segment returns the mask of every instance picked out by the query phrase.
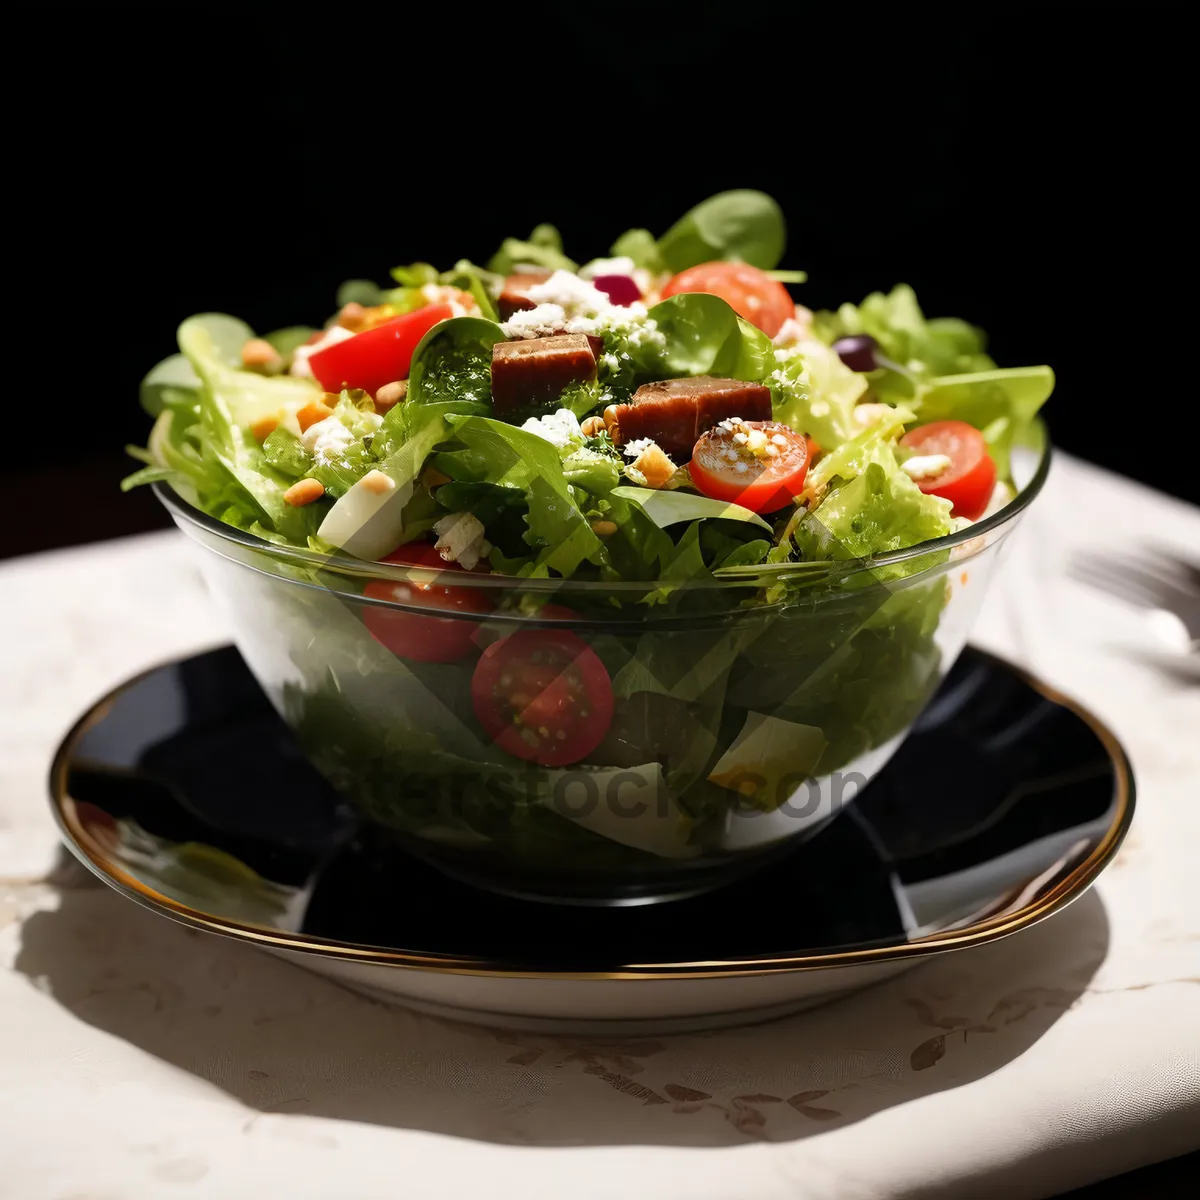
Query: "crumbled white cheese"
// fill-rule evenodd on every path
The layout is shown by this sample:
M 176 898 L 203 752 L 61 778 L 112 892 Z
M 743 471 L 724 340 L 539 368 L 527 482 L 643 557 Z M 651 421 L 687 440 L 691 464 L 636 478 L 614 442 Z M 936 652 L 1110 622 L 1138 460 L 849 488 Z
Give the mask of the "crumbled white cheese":
M 508 338 L 532 338 L 564 333 L 603 336 L 607 331 L 616 334 L 632 349 L 653 351 L 665 347 L 665 337 L 648 314 L 645 304 L 638 302 L 623 306 L 613 305 L 605 294 L 571 272 L 557 271 L 546 280 L 528 289 L 525 294 L 537 305 L 534 309 L 517 312 L 501 326 Z M 606 363 L 614 372 L 620 366 Z
M 596 288 L 589 282 L 568 271 L 557 270 L 547 279 L 527 289 L 525 294 L 536 304 L 556 304 L 571 314 L 580 313 L 593 314 L 605 311 L 612 306 L 607 295 Z
M 625 456 L 631 459 L 637 459 L 646 451 L 656 444 L 653 439 L 647 438 L 642 438 L 627 443 L 623 448 L 623 452 Z
M 620 338 L 632 349 L 653 351 L 665 348 L 665 335 L 658 329 L 657 322 L 650 318 L 646 307 L 641 301 L 625 306 L 610 306 L 593 316 L 576 316 L 569 319 L 566 326 L 567 332 L 599 336 L 611 332 Z
M 579 272 L 579 276 L 587 281 L 600 276 L 620 275 L 625 276 L 632 276 L 635 269 L 634 261 L 626 255 L 612 258 L 606 258 L 595 259 L 585 265 Z
M 328 417 L 311 425 L 301 434 L 300 439 L 305 448 L 312 454 L 318 464 L 325 465 L 342 456 L 344 448 L 356 440 L 353 434 L 335 417 Z
M 501 327 L 508 338 L 518 338 L 527 339 L 544 337 L 563 331 L 567 322 L 566 313 L 561 305 L 543 302 L 533 309 L 516 311 L 508 321 L 502 323 Z
M 895 411 L 891 406 L 879 403 L 868 402 L 855 406 L 852 415 L 855 422 L 860 428 L 865 429 L 874 424 L 882 418 Z
M 289 372 L 292 376 L 311 378 L 313 373 L 308 360 L 312 354 L 354 336 L 351 331 L 339 325 L 334 325 L 327 330 L 319 340 L 310 345 L 301 345 L 295 349 Z
M 528 418 L 521 428 L 550 442 L 560 449 L 574 443 L 582 443 L 583 436 L 578 419 L 570 409 L 560 408 L 556 412 L 540 417 Z
M 485 530 L 479 519 L 469 512 L 451 513 L 434 523 L 433 529 L 438 536 L 436 547 L 443 561 L 456 562 L 467 570 L 472 570 L 491 548 L 484 536 Z
M 778 347 L 790 348 L 805 340 L 811 335 L 811 311 L 797 306 L 797 316 L 787 318 L 778 331 L 773 339 L 774 344 Z M 806 319 L 800 319 L 801 310 L 806 315 Z
M 604 365 L 607 370 L 612 373 L 616 373 L 620 368 L 620 361 L 617 355 L 612 353 L 603 353 L 600 357 L 599 362 Z
M 951 464 L 951 458 L 943 454 L 931 454 L 927 455 L 914 455 L 902 463 L 901 467 L 908 476 L 915 481 L 923 480 L 935 477 L 943 473 Z

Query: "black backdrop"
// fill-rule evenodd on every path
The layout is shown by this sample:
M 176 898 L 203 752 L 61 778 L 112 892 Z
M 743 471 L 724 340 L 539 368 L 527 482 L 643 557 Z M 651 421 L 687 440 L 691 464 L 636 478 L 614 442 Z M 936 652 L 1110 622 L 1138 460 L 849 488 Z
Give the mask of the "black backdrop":
M 1178 494 L 1198 500 L 1194 372 L 1191 367 L 1194 282 L 1186 275 L 1194 196 L 1180 180 L 1191 137 L 1183 124 L 1192 67 L 1178 7 L 855 8 L 724 3 L 683 6 L 600 4 L 548 20 L 532 7 L 446 8 L 435 18 L 410 6 L 331 9 L 43 7 L 24 13 L 23 36 L 11 42 L 9 126 L 17 170 L 9 185 L 20 212 L 9 228 L 8 263 L 20 310 L 10 346 L 10 463 L 9 486 L 32 500 L 1 554 L 112 535 L 162 522 L 150 495 L 118 496 L 122 443 L 143 440 L 148 424 L 135 403 L 138 378 L 171 349 L 177 321 L 196 310 L 230 310 L 260 329 L 322 320 L 343 277 L 378 277 L 399 261 L 485 259 L 503 237 L 552 219 L 576 258 L 600 253 L 631 224 L 661 231 L 694 202 L 723 187 L 758 186 L 780 198 L 790 223 L 787 264 L 810 272 L 797 297 L 817 308 L 908 280 L 930 315 L 958 314 L 990 330 L 992 352 L 1003 364 L 1051 363 L 1060 378 L 1049 419 L 1059 446 Z

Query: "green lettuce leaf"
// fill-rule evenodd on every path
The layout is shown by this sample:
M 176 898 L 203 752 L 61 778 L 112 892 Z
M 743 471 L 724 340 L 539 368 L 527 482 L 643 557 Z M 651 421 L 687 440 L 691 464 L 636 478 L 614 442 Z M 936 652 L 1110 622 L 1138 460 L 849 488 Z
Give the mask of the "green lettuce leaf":
M 532 232 L 527 240 L 507 238 L 488 262 L 488 270 L 502 276 L 513 273 L 518 267 L 528 265 L 553 270 L 561 269 L 574 272 L 578 265 L 563 253 L 561 236 L 556 228 L 549 224 L 539 224 Z
M 901 469 L 889 470 L 881 461 L 870 461 L 859 475 L 831 490 L 814 510 L 805 515 L 792 533 L 794 543 L 806 559 L 855 559 L 912 546 L 951 532 L 950 502 L 923 493 Z
M 490 418 L 454 415 L 447 419 L 456 440 L 473 452 L 485 475 L 478 481 L 521 490 L 528 496 L 527 540 L 535 551 L 535 558 L 521 567 L 523 573 L 554 571 L 566 577 L 573 575 L 585 561 L 597 566 L 608 562 L 604 545 L 586 520 L 564 475 L 563 464 L 556 446 L 538 435 Z
M 772 391 L 773 411 L 775 419 L 813 438 L 824 452 L 834 449 L 855 435 L 859 429 L 853 418 L 854 408 L 867 389 L 866 377 L 849 369 L 829 347 L 815 340 L 810 340 L 791 350 L 776 352 L 777 367 L 766 380 Z
M 921 377 L 988 370 L 996 365 L 985 353 L 986 338 L 982 330 L 954 318 L 927 320 L 910 285 L 899 284 L 889 293 L 875 292 L 866 297 L 860 305 L 842 304 L 836 312 L 819 312 L 814 315 L 814 331 L 829 344 L 846 335 L 867 334 L 874 338 L 887 358 Z
M 769 531 L 771 527 L 761 516 L 739 505 L 681 491 L 658 490 L 631 486 L 621 486 L 613 489 L 612 495 L 637 505 L 660 529 L 683 522 L 716 519 L 740 521 L 757 525 Z
M 1024 437 L 1038 412 L 1053 391 L 1055 380 L 1052 370 L 1046 365 L 1025 368 L 995 369 L 970 374 L 942 376 L 919 388 L 916 397 L 910 402 L 921 423 L 951 418 L 966 421 L 983 431 L 1001 480 L 1010 477 L 1009 458 L 1014 442 Z

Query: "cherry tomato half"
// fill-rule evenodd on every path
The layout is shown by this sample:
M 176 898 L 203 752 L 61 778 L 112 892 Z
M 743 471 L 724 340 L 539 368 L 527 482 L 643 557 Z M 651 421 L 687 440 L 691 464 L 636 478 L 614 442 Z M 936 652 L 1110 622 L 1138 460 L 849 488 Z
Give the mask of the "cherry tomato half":
M 566 629 L 524 629 L 487 647 L 476 666 L 471 685 L 473 709 L 482 727 L 499 747 L 515 757 L 547 766 L 563 766 L 583 759 L 599 744 L 613 719 L 612 683 L 601 660 L 583 640 Z
M 795 316 L 795 304 L 783 285 L 758 268 L 744 263 L 714 261 L 693 266 L 674 276 L 661 291 L 663 300 L 679 293 L 708 293 L 724 299 L 738 314 L 759 328 L 770 337 L 774 337 L 787 319 Z
M 471 618 L 487 616 L 493 607 L 479 587 L 374 580 L 365 587 L 364 594 L 369 599 L 382 600 L 454 614 L 445 618 L 378 605 L 366 606 L 363 615 L 364 623 L 372 637 L 399 657 L 422 662 L 452 662 L 476 650 L 474 637 L 480 622 Z M 423 543 L 409 543 L 382 560 L 388 563 L 426 567 L 444 572 L 466 574 L 461 567 L 444 561 L 433 546 Z
M 689 466 L 690 475 L 695 488 L 708 497 L 738 504 L 757 513 L 770 513 L 784 507 L 802 492 L 810 458 L 809 440 L 785 425 L 772 421 L 734 421 L 720 423 L 697 441 Z
M 412 355 L 425 333 L 440 321 L 450 318 L 455 311 L 449 303 L 432 304 L 392 319 L 318 351 L 310 356 L 309 364 L 317 380 L 327 392 L 339 392 L 344 388 L 361 388 L 372 395 L 387 383 L 407 379 L 410 370 Z
M 930 423 L 914 429 L 904 435 L 900 443 L 918 455 L 945 455 L 952 461 L 944 470 L 916 481 L 920 491 L 950 500 L 953 506 L 952 515 L 977 519 L 989 503 L 996 481 L 997 471 L 982 434 L 974 427 L 963 421 L 945 420 Z

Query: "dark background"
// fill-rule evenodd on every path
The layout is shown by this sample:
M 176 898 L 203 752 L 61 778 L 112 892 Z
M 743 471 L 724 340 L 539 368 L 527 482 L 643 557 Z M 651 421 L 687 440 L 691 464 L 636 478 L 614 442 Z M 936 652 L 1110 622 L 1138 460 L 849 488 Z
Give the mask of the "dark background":
M 893 9 L 754 5 L 624 6 L 612 3 L 547 20 L 533 8 L 389 9 L 37 8 L 10 45 L 10 131 L 19 168 L 11 190 L 20 210 L 6 254 L 20 309 L 14 352 L 23 365 L 5 403 L 36 427 L 9 450 L 8 492 L 30 515 L 10 526 L 1 554 L 124 534 L 165 523 L 149 492 L 119 495 L 123 443 L 143 441 L 149 426 L 135 399 L 140 376 L 173 348 L 176 324 L 194 311 L 229 310 L 259 329 L 324 320 L 344 277 L 385 278 L 390 265 L 422 258 L 446 267 L 461 255 L 485 261 L 503 237 L 549 219 L 562 227 L 568 252 L 584 261 L 633 224 L 661 232 L 692 203 L 724 187 L 757 186 L 777 196 L 789 216 L 787 264 L 810 272 L 796 298 L 820 308 L 907 280 L 930 315 L 960 315 L 986 328 L 1001 364 L 1051 363 L 1060 381 L 1048 415 L 1057 445 L 1163 489 L 1198 500 L 1190 329 L 1196 284 L 1185 267 L 1195 195 L 1180 179 L 1192 136 L 1183 124 L 1193 64 L 1179 9 L 1124 6 Z

